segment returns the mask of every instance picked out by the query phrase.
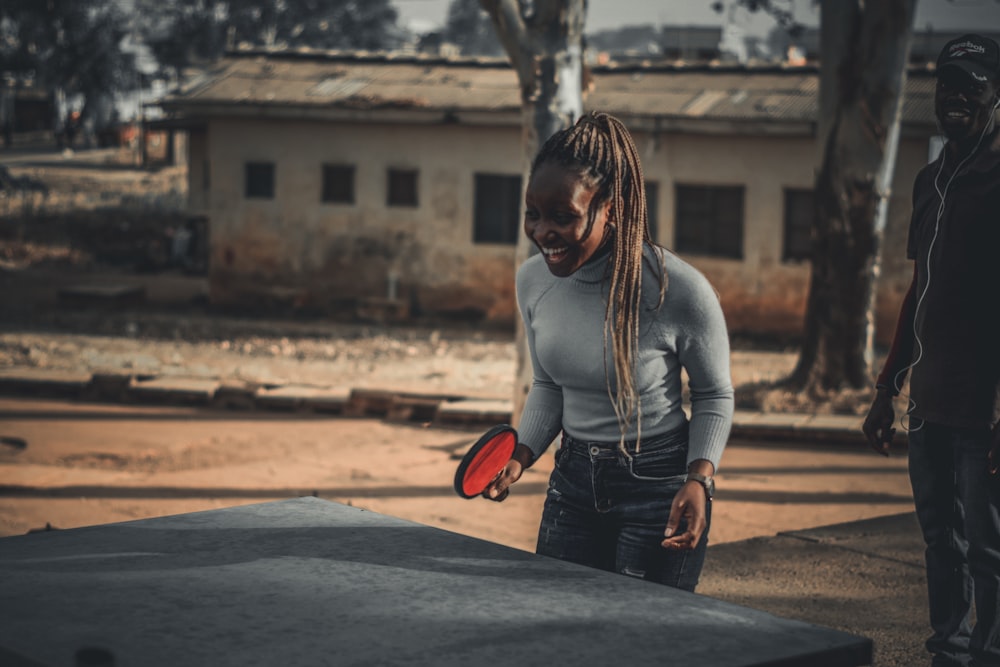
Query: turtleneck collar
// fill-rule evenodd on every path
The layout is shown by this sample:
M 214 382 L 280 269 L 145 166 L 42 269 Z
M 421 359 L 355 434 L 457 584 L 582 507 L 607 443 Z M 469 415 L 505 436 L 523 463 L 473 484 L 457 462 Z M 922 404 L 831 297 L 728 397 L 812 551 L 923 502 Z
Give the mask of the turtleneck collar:
M 599 283 L 607 276 L 607 268 L 610 261 L 612 245 L 609 243 L 600 249 L 597 254 L 575 272 L 568 277 L 575 282 L 586 284 L 594 284 Z

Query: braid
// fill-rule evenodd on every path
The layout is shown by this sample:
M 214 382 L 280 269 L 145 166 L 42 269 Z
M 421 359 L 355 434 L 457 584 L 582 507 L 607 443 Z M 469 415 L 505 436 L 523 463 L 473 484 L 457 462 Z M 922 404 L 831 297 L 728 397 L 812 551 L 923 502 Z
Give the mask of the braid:
M 609 377 L 607 387 L 621 430 L 620 445 L 624 451 L 625 435 L 634 415 L 637 421 L 637 452 L 641 435 L 641 408 L 636 377 L 642 278 L 643 244 L 653 244 L 649 232 L 643 173 L 637 149 L 626 127 L 616 118 L 606 113 L 592 112 L 583 116 L 571 127 L 556 133 L 545 142 L 532 164 L 532 173 L 543 163 L 551 162 L 579 171 L 596 190 L 589 207 L 586 235 L 590 234 L 601 206 L 610 201 L 609 222 L 615 229 L 608 269 L 610 286 L 604 325 L 605 350 L 610 336 L 617 391 L 613 391 Z M 661 270 L 659 302 L 662 302 L 666 285 L 665 275 Z

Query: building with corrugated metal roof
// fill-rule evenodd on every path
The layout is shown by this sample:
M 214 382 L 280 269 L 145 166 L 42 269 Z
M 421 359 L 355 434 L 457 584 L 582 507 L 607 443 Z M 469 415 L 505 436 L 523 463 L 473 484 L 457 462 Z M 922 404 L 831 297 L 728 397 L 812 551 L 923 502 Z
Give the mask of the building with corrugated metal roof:
M 189 198 L 192 212 L 206 216 L 210 225 L 210 298 L 218 305 L 284 303 L 321 312 L 389 305 L 398 314 L 471 317 L 499 325 L 515 321 L 513 246 L 520 231 L 522 113 L 516 76 L 504 60 L 478 60 L 358 53 L 233 53 L 184 89 L 160 102 L 171 122 L 188 129 Z M 800 330 L 808 288 L 808 254 L 814 177 L 818 156 L 814 139 L 819 77 L 815 68 L 636 64 L 592 68 L 584 106 L 618 115 L 632 131 L 642 157 L 655 238 L 702 270 L 719 291 L 732 332 L 795 335 Z M 936 126 L 933 114 L 934 72 L 917 68 L 909 74 L 877 308 L 879 337 L 891 336 L 898 304 L 911 276 L 903 254 L 914 176 L 927 161 Z

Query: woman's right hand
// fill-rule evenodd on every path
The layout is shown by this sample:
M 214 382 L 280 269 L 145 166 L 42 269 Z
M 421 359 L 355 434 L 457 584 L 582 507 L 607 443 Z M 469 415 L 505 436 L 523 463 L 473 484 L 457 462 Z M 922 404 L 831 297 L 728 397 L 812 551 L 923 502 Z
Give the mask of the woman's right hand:
M 507 498 L 509 494 L 510 486 L 519 480 L 524 470 L 532 464 L 534 456 L 531 450 L 525 445 L 519 443 L 516 447 L 512 457 L 500 473 L 481 494 L 485 498 L 497 502 L 501 502 Z

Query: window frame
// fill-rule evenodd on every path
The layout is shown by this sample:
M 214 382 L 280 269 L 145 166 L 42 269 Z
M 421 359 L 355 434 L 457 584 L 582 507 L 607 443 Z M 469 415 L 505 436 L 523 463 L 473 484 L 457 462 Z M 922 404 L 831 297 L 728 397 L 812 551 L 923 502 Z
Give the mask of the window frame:
M 386 206 L 395 208 L 399 207 L 410 208 L 419 207 L 419 170 L 415 168 L 389 167 L 386 172 Z
M 516 246 L 522 228 L 523 200 L 523 183 L 521 174 L 509 174 L 493 172 L 473 172 L 473 198 L 472 243 L 478 245 L 507 245 Z M 511 224 L 500 222 L 500 218 L 506 218 Z
M 321 167 L 320 202 L 324 204 L 343 205 L 354 205 L 356 201 L 356 166 L 352 164 L 336 163 L 323 163 Z M 335 198 L 338 188 L 332 187 L 332 183 L 341 183 L 340 178 L 332 178 L 335 171 L 341 171 L 348 182 L 346 186 L 346 198 Z
M 644 184 L 647 208 L 647 218 L 649 234 L 654 243 L 659 241 L 659 207 L 660 191 L 659 182 L 655 180 L 645 180 Z
M 674 183 L 675 208 L 674 250 L 681 254 L 696 255 L 742 261 L 745 257 L 744 247 L 745 233 L 746 185 Z M 735 209 L 727 212 L 721 208 L 738 199 Z
M 276 164 L 272 161 L 244 161 L 244 199 L 274 200 L 276 195 Z M 262 178 L 265 170 L 267 171 L 267 187 L 261 192 L 252 191 L 262 185 L 263 181 L 257 180 Z
M 782 238 L 782 262 L 788 263 L 809 262 L 812 257 L 812 241 L 811 237 L 815 214 L 815 191 L 810 188 L 798 188 L 784 187 L 783 192 Z M 793 244 L 792 237 L 801 238 L 803 222 L 793 222 L 790 218 L 792 206 L 791 199 L 796 197 L 808 197 L 808 204 L 798 204 L 794 206 L 795 211 L 808 210 L 804 232 L 806 247 L 805 251 L 793 251 Z

